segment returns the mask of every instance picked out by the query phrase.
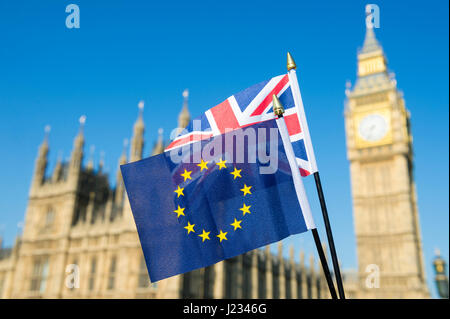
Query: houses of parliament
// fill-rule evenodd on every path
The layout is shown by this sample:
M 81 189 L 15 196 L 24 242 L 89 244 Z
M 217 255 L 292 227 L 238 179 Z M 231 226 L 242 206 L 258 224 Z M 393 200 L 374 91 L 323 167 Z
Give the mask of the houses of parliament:
M 82 116 L 78 133 L 74 140 L 69 161 L 58 160 L 51 175 L 46 171 L 49 149 L 48 132 L 39 148 L 30 189 L 23 232 L 12 248 L 0 248 L 0 298 L 330 298 L 324 275 L 315 264 L 314 256 L 309 256 L 306 264 L 303 251 L 297 257 L 291 247 L 287 259 L 283 257 L 283 247 L 279 242 L 277 254 L 272 253 L 268 247 L 264 250 L 258 249 L 204 268 L 163 280 L 154 284 L 150 283 L 137 232 L 119 168 L 115 177 L 115 187 L 111 187 L 101 161 L 95 168 L 91 159 L 83 166 L 85 137 L 83 132 L 84 120 Z M 395 79 L 388 71 L 386 56 L 372 29 L 367 27 L 364 43 L 357 56 L 358 72 L 355 85 L 348 84 L 346 90 L 345 117 L 346 138 L 352 189 L 354 224 L 357 244 L 358 272 L 355 276 L 344 276 L 347 298 L 429 298 L 429 293 L 426 284 L 421 237 L 413 172 L 413 153 L 408 111 Z M 118 163 L 122 164 L 143 158 L 144 138 L 143 104 L 140 103 L 138 116 L 133 128 L 128 157 L 125 147 Z M 187 94 L 183 94 L 184 102 L 178 118 L 178 127 L 185 127 L 190 119 Z M 379 271 L 378 286 L 368 283 L 368 271 L 374 267 Z M 165 149 L 161 133 L 151 153 L 156 155 Z

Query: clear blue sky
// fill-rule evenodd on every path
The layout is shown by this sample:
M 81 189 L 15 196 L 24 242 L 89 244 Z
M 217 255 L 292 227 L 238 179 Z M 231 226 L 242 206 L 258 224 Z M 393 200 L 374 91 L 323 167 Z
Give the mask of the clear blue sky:
M 365 31 L 365 1 L 215 1 L 32 1 L 0 1 L 0 106 L 3 119 L 0 126 L 0 230 L 6 245 L 11 246 L 18 231 L 17 223 L 24 219 L 27 197 L 37 149 L 43 138 L 43 129 L 46 124 L 52 125 L 50 161 L 53 167 L 59 150 L 65 159 L 70 154 L 80 115 L 86 114 L 86 154 L 91 144 L 96 146 L 96 160 L 101 149 L 105 152 L 106 166 L 114 179 L 123 139 L 130 137 L 139 99 L 145 101 L 146 146 L 145 155 L 149 154 L 159 127 L 164 128 L 166 136 L 176 125 L 176 118 L 181 107 L 183 89 L 190 88 L 190 112 L 194 117 L 233 94 L 253 84 L 285 72 L 286 51 L 291 51 L 297 63 L 301 89 L 327 201 L 339 256 L 343 268 L 355 268 L 357 264 L 343 114 L 346 79 L 354 82 L 356 75 L 356 49 L 362 45 Z M 407 109 L 411 110 L 419 209 L 429 289 L 434 292 L 431 267 L 434 247 L 439 247 L 448 261 L 449 223 L 448 172 L 449 162 L 448 136 L 449 100 L 449 83 L 448 1 L 377 1 L 381 13 L 380 28 L 375 31 L 387 55 L 390 70 L 396 73 L 399 88 L 404 91 Z M 81 29 L 67 29 L 65 7 L 71 3 L 79 4 L 81 13 Z M 323 229 L 313 181 L 311 177 L 305 181 L 319 229 Z M 312 253 L 314 245 L 308 233 L 284 241 Z

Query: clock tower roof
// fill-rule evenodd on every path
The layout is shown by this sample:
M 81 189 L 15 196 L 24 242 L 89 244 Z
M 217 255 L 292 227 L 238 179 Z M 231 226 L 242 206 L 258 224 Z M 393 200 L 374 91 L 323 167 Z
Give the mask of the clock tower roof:
M 364 54 L 378 52 L 382 53 L 383 51 L 382 47 L 376 38 L 375 33 L 372 26 L 366 26 L 366 33 L 363 45 L 364 46 L 360 49 L 359 54 Z
M 356 82 L 352 90 L 349 88 L 347 96 L 355 96 L 367 94 L 373 92 L 394 88 L 396 83 L 388 73 L 387 62 L 382 46 L 376 38 L 374 30 L 372 26 L 366 26 L 366 33 L 362 49 L 358 49 L 358 72 Z

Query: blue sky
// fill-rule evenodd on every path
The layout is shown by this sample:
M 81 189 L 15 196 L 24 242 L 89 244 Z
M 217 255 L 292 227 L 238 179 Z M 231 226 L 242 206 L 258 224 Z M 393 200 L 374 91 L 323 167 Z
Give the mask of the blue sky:
M 54 165 L 59 151 L 64 158 L 69 157 L 80 114 L 86 114 L 86 154 L 91 144 L 96 146 L 96 162 L 101 149 L 105 152 L 106 167 L 114 177 L 124 138 L 130 138 L 139 100 L 145 100 L 146 147 L 145 156 L 149 155 L 159 127 L 165 128 L 165 138 L 177 124 L 176 119 L 182 103 L 182 90 L 190 88 L 190 112 L 194 117 L 233 94 L 253 84 L 285 72 L 286 51 L 291 51 L 297 63 L 299 80 L 328 206 L 340 260 L 343 268 L 355 268 L 357 264 L 343 114 L 346 80 L 356 81 L 356 49 L 362 46 L 365 30 L 365 1 L 214 1 L 75 1 L 1 1 L 0 9 L 0 103 L 3 119 L 0 129 L 0 195 L 0 231 L 7 246 L 11 246 L 18 231 L 17 223 L 23 220 L 36 153 L 43 136 L 43 129 L 46 124 L 52 125 L 50 140 L 50 167 Z M 410 111 L 414 140 L 415 174 L 427 276 L 430 290 L 434 292 L 431 267 L 434 248 L 439 247 L 447 261 L 449 236 L 448 125 L 449 112 L 448 75 L 448 1 L 375 1 L 380 8 L 380 28 L 375 32 L 386 53 L 391 71 L 395 72 L 399 87 L 404 93 L 407 107 Z M 75 2 L 80 8 L 80 29 L 66 29 L 65 6 Z M 308 178 L 305 182 L 319 229 L 323 229 L 313 178 Z M 314 246 L 310 234 L 303 234 L 284 241 L 312 253 Z

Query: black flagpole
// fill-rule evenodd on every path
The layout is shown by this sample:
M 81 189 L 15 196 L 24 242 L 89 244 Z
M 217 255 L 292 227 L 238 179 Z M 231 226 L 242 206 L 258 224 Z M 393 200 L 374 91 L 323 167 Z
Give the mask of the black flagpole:
M 326 205 L 321 183 L 319 172 L 315 172 L 314 175 L 317 190 L 322 212 L 323 217 L 327 236 L 330 250 L 330 253 L 332 260 L 333 267 L 335 271 L 335 275 L 340 299 L 345 299 L 345 295 L 341 276 L 339 264 L 337 257 L 334 241 L 330 224 Z
M 311 230 L 313 235 L 314 240 L 318 253 L 322 266 L 327 283 L 331 294 L 332 299 L 338 299 L 330 271 L 328 265 L 323 249 L 318 232 L 316 228 L 315 228 Z
M 317 190 L 320 203 L 325 226 L 328 241 L 330 249 L 330 253 L 332 260 L 333 267 L 335 272 L 336 281 L 340 298 L 341 299 L 345 299 L 345 295 L 342 280 L 333 237 L 330 224 L 327 210 L 326 206 L 319 174 L 318 172 L 314 172 L 314 176 Z M 298 83 L 295 70 L 296 69 L 296 65 L 290 53 L 288 51 L 287 58 L 287 68 L 290 76 L 291 76 L 295 79 L 296 85 Z M 298 94 L 300 95 L 299 91 Z M 299 96 L 300 99 L 302 98 Z
M 328 286 L 332 299 L 337 299 L 337 295 L 332 278 L 328 265 L 323 249 L 318 232 L 316 228 L 311 229 L 320 260 L 322 267 Z M 284 109 L 281 103 L 276 95 L 274 93 L 273 98 L 273 108 L 274 114 L 278 116 L 279 118 L 283 118 Z

